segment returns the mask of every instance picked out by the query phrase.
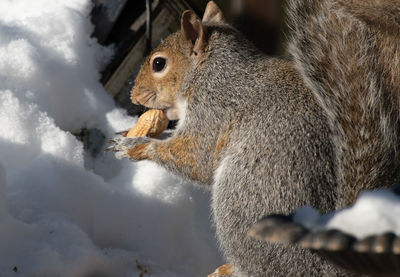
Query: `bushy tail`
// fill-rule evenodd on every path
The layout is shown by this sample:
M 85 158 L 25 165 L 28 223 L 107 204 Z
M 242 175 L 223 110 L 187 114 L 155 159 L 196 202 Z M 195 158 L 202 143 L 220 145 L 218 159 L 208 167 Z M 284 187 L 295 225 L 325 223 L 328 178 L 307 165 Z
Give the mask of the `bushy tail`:
M 390 187 L 400 180 L 399 138 L 400 94 L 400 2 L 396 0 L 345 0 L 341 1 L 327 0 L 290 0 L 288 9 L 290 24 L 293 33 L 289 48 L 296 65 L 306 84 L 312 91 L 325 111 L 332 130 L 337 163 L 336 172 L 338 183 L 338 194 L 339 202 L 337 208 L 353 203 L 359 192 L 363 190 L 384 187 Z

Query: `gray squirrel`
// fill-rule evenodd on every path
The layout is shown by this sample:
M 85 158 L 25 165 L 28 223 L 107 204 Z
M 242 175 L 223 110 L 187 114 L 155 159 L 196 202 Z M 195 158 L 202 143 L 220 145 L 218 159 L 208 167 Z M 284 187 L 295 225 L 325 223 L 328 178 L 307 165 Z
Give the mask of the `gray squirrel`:
M 332 265 L 309 251 L 294 247 L 260 242 L 246 236 L 250 226 L 267 214 L 291 214 L 298 206 L 311 205 L 323 213 L 352 204 L 361 190 L 389 187 L 399 181 L 399 133 L 400 89 L 399 2 L 386 0 L 376 1 L 349 0 L 345 1 L 291 0 L 287 5 L 293 35 L 288 49 L 292 59 L 267 57 L 258 50 L 235 29 L 226 23 L 221 12 L 214 2 L 208 2 L 202 21 L 191 11 L 184 11 L 181 20 L 181 30 L 167 37 L 146 59 L 137 77 L 132 94 L 132 101 L 154 109 L 161 109 L 169 119 L 179 119 L 178 124 L 171 137 L 165 140 L 143 137 L 128 138 L 123 136 L 114 137 L 108 150 L 113 150 L 118 158 L 128 158 L 132 160 L 151 160 L 172 172 L 210 188 L 212 195 L 212 214 L 222 252 L 232 267 L 228 267 L 231 276 L 356 276 Z

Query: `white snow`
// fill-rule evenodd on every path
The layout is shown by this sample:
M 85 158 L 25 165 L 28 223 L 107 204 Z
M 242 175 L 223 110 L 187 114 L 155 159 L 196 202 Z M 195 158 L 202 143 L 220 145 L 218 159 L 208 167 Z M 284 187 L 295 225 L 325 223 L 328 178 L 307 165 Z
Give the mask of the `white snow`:
M 99 82 L 99 72 L 113 53 L 113 49 L 101 47 L 90 36 L 93 29 L 89 17 L 91 7 L 90 0 L 37 0 L 33 1 L 15 0 L 0 0 L 0 276 L 139 276 L 141 271 L 136 263 L 148 268 L 152 276 L 204 276 L 212 271 L 223 262 L 218 252 L 210 220 L 209 193 L 171 175 L 151 162 L 117 161 L 112 154 L 102 152 L 93 158 L 72 133 L 79 132 L 83 128 L 98 129 L 107 137 L 112 137 L 114 132 L 130 128 L 137 120 L 126 115 L 124 111 L 116 107 Z
M 368 191 L 362 192 L 353 206 L 334 212 L 324 215 L 320 215 L 317 210 L 307 206 L 296 210 L 293 220 L 312 230 L 331 229 L 336 229 L 352 235 L 359 239 L 364 238 L 368 236 L 392 232 L 400 237 L 400 196 L 389 190 L 383 190 Z

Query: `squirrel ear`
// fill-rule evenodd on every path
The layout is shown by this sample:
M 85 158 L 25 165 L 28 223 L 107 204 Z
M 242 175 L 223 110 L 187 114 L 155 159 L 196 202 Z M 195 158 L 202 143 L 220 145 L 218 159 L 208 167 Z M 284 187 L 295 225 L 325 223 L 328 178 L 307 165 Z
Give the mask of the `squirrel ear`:
M 207 4 L 202 20 L 202 22 L 208 21 L 206 22 L 224 23 L 225 22 L 224 17 L 222 12 L 219 8 L 214 1 L 211 1 Z
M 191 41 L 193 47 L 193 51 L 196 55 L 202 52 L 207 45 L 206 32 L 206 28 L 202 24 L 193 11 L 188 10 L 183 12 L 181 20 L 181 33 L 184 39 Z

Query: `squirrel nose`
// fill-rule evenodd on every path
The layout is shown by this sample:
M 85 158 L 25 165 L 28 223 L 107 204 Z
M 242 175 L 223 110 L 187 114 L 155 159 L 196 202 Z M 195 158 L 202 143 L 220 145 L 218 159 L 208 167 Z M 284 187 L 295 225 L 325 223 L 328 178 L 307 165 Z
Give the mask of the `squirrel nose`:
M 156 92 L 150 89 L 141 87 L 134 87 L 131 92 L 131 100 L 134 104 L 147 106 L 152 104 L 153 103 L 156 95 Z

